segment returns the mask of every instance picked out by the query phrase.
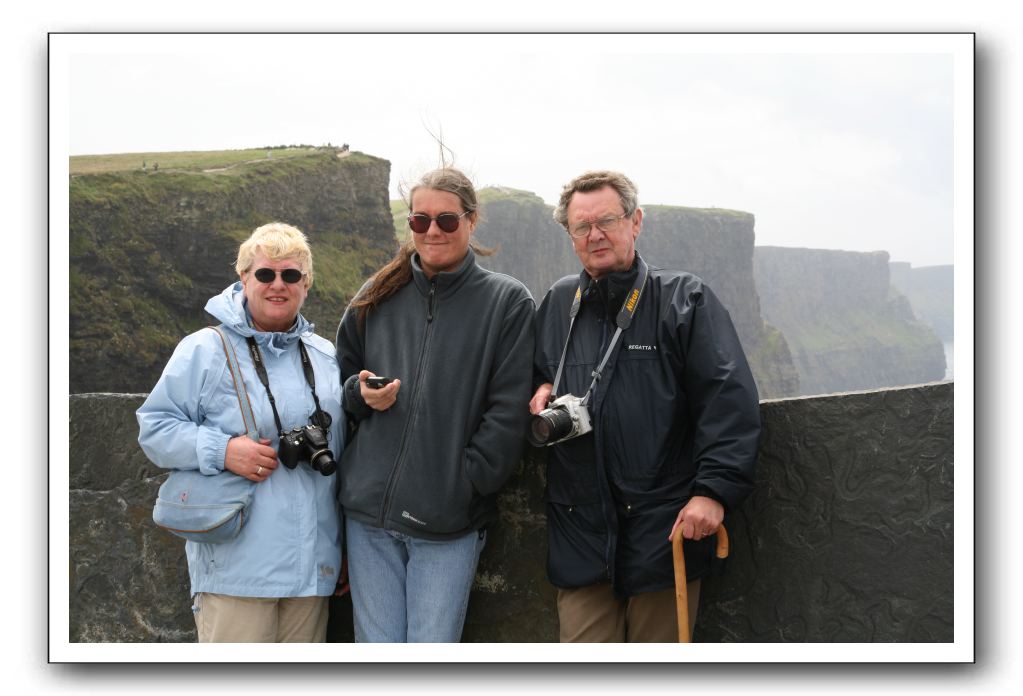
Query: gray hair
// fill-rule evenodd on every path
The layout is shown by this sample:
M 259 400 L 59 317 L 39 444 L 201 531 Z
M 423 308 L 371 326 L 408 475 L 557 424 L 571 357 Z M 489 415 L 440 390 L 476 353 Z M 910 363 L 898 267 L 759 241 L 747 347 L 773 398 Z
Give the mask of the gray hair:
M 578 192 L 591 192 L 608 186 L 615 190 L 619 197 L 625 216 L 631 216 L 638 207 L 638 190 L 634 183 L 622 173 L 608 170 L 588 171 L 578 176 L 563 187 L 558 204 L 553 213 L 554 220 L 567 229 L 568 225 L 568 207 L 574 194 Z

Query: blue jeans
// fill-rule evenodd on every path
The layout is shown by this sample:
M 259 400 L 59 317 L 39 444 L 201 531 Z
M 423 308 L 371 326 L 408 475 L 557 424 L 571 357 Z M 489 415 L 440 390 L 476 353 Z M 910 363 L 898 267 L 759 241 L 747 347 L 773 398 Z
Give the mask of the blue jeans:
M 360 642 L 459 642 L 478 560 L 485 543 L 485 532 L 474 531 L 458 539 L 441 541 L 414 538 L 402 533 L 366 525 L 349 518 L 345 522 L 349 574 L 354 615 L 355 641 Z

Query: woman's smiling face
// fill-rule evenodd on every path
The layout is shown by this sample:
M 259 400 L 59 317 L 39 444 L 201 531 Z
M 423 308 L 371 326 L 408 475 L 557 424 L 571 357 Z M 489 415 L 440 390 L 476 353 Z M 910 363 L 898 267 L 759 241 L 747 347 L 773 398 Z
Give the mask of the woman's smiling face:
M 430 226 L 425 233 L 412 233 L 416 250 L 419 254 L 421 268 L 430 278 L 437 273 L 458 269 L 468 250 L 470 237 L 475 228 L 475 216 L 471 214 L 461 218 L 458 228 L 454 232 L 448 233 L 440 229 L 435 221 L 431 221 Z M 458 196 L 453 193 L 427 188 L 418 188 L 413 193 L 411 203 L 411 214 L 424 214 L 431 218 L 435 218 L 443 213 L 453 213 L 460 216 L 465 212 Z
M 248 271 L 242 274 L 242 280 L 244 291 L 254 328 L 266 332 L 278 332 L 288 330 L 294 323 L 307 295 L 308 284 L 305 276 L 296 283 L 286 283 L 280 272 L 287 269 L 297 269 L 301 272 L 301 266 L 297 258 L 291 257 L 270 261 L 261 250 L 256 254 L 252 265 Z M 275 271 L 273 280 L 265 284 L 255 277 L 255 271 L 266 268 Z

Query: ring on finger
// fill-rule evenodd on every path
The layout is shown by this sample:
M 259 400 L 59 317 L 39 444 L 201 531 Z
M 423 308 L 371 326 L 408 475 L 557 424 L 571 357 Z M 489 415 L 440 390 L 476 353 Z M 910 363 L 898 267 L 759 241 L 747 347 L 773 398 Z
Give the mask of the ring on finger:
M 258 476 L 262 475 L 263 468 L 260 464 L 257 469 L 256 474 Z

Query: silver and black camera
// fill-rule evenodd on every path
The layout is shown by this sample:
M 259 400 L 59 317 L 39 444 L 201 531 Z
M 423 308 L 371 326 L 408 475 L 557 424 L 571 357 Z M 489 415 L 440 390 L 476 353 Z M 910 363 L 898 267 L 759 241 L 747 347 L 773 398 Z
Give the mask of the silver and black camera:
M 538 447 L 551 445 L 586 434 L 592 430 L 590 416 L 582 398 L 569 394 L 555 399 L 550 406 L 531 418 L 528 438 L 531 444 Z

